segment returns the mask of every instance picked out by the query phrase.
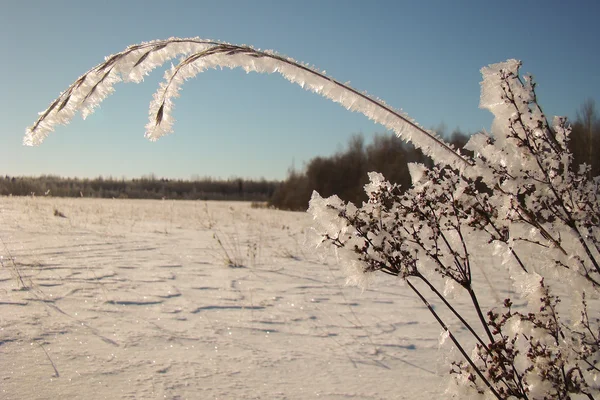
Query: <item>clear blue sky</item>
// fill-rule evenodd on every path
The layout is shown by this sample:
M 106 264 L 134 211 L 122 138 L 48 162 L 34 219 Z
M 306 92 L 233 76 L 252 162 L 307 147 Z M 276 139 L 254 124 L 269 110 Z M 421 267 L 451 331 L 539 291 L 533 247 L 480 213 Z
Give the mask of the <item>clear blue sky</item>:
M 22 147 L 23 133 L 58 94 L 85 71 L 131 44 L 174 36 L 207 38 L 274 50 L 327 71 L 332 76 L 380 98 L 396 108 L 401 108 L 427 128 L 444 123 L 450 131 L 457 127 L 471 132 L 490 127 L 491 117 L 487 111 L 478 109 L 480 67 L 514 57 L 524 62 L 523 72 L 532 72 L 538 83 L 538 96 L 547 113 L 573 116 L 585 98 L 594 98 L 600 107 L 599 1 L 363 1 L 343 0 L 299 1 L 155 1 L 151 0 L 55 1 L 2 0 L 0 15 L 0 76 L 3 84 L 0 93 L 0 174 L 135 177 L 152 173 L 160 177 L 187 179 L 195 175 L 225 178 L 236 176 L 251 178 L 283 179 L 293 162 L 298 169 L 313 156 L 328 155 L 345 146 L 350 135 L 361 132 L 367 137 L 384 130 L 358 114 L 354 114 L 275 75 L 246 74 L 242 71 L 209 71 L 186 83 L 175 106 L 175 133 L 153 143 L 143 138 L 148 104 L 163 74 L 158 69 L 140 85 L 121 83 L 96 113 L 83 122 L 79 116 L 68 126 L 59 126 L 39 148 Z

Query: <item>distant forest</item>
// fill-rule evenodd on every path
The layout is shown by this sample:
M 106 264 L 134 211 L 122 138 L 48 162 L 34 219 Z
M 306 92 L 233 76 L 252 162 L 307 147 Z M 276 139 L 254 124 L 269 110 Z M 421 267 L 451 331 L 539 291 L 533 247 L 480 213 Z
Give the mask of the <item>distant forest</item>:
M 319 192 L 321 196 L 326 197 L 336 194 L 343 200 L 359 204 L 367 200 L 363 187 L 368 181 L 368 172 L 375 171 L 382 173 L 389 181 L 400 184 L 402 188 L 409 188 L 411 184 L 407 163 L 418 162 L 431 166 L 431 160 L 411 145 L 405 143 L 393 135 L 376 135 L 372 143 L 366 145 L 363 137 L 357 136 L 351 138 L 346 149 L 328 157 L 317 157 L 308 162 L 302 171 L 290 170 L 287 178 L 278 188 L 269 202 L 273 207 L 290 210 L 306 210 L 313 190 Z M 590 166 L 589 175 L 600 176 L 600 157 L 597 150 L 600 144 L 600 117 L 593 100 L 587 100 L 580 108 L 572 125 L 569 146 L 573 156 L 573 169 L 584 163 Z M 443 126 L 433 129 L 457 148 L 462 148 L 471 136 L 458 129 L 448 135 Z
M 187 181 L 183 180 L 161 179 L 152 176 L 129 180 L 99 177 L 94 179 L 62 178 L 54 176 L 28 177 L 0 177 L 0 195 L 29 196 L 85 197 L 108 198 L 211 200 L 234 200 L 266 202 L 272 207 L 289 210 L 306 210 L 313 190 L 317 191 L 324 197 L 337 194 L 341 199 L 359 204 L 367 199 L 363 188 L 368 180 L 367 173 L 373 171 L 381 172 L 387 179 L 407 189 L 411 185 L 407 162 L 420 162 L 430 166 L 432 161 L 413 147 L 403 142 L 392 134 L 376 135 L 371 143 L 365 144 L 364 136 L 352 136 L 346 149 L 328 157 L 315 157 L 300 172 L 292 168 L 283 182 L 277 181 L 234 179 L 224 180 L 203 179 Z M 572 125 L 570 145 L 574 160 L 574 169 L 584 162 L 590 166 L 590 176 L 600 176 L 600 158 L 596 153 L 600 143 L 600 118 L 593 100 L 587 100 L 580 108 Z M 435 130 L 457 148 L 462 148 L 471 136 L 457 129 L 449 135 L 442 126 Z
M 204 200 L 223 200 L 268 201 L 271 197 L 280 183 L 276 181 L 236 179 L 222 180 L 207 179 L 190 181 L 166 179 L 158 179 L 153 176 L 130 180 L 98 177 L 94 179 L 64 178 L 53 176 L 29 177 L 14 177 L 6 176 L 0 178 L 0 195 L 29 196 L 83 197 L 102 198 L 159 199 Z
M 270 201 L 270 205 L 276 208 L 288 210 L 306 210 L 313 190 L 317 191 L 323 198 L 336 194 L 343 200 L 359 204 L 368 199 L 364 191 L 364 186 L 368 181 L 368 173 L 374 171 L 382 173 L 387 180 L 399 184 L 404 188 L 410 187 L 411 181 L 407 163 L 416 162 L 431 166 L 433 162 L 419 150 L 391 134 L 379 134 L 374 136 L 373 143 L 365 144 L 364 138 L 360 135 L 353 136 L 349 141 L 346 149 L 328 157 L 317 157 L 312 159 L 302 171 L 289 170 L 287 179 L 278 187 Z M 445 139 L 457 147 L 462 147 L 467 141 L 470 136 L 457 130 Z

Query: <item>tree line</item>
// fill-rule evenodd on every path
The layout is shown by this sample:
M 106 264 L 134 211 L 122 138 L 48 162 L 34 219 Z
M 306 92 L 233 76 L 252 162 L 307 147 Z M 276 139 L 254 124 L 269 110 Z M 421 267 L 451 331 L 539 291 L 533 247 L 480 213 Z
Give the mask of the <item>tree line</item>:
M 589 175 L 595 177 L 600 175 L 600 158 L 597 153 L 600 143 L 600 115 L 596 109 L 596 105 L 593 99 L 587 99 L 581 106 L 577 112 L 576 117 L 571 126 L 572 130 L 569 146 L 577 165 L 584 163 L 590 166 Z
M 215 180 L 209 178 L 189 181 L 185 180 L 161 179 L 151 176 L 131 180 L 99 177 L 94 179 L 64 178 L 56 176 L 47 175 L 38 177 L 12 177 L 8 176 L 0 177 L 0 195 L 29 196 L 83 197 L 102 198 L 159 199 L 204 200 L 232 200 L 255 201 L 268 201 L 272 196 L 279 183 L 277 181 L 237 179 Z
M 414 147 L 403 142 L 392 134 L 379 134 L 374 137 L 372 143 L 366 145 L 363 136 L 353 136 L 345 149 L 329 157 L 317 157 L 310 160 L 302 171 L 291 169 L 286 180 L 279 185 L 269 202 L 272 207 L 289 210 L 306 210 L 313 190 L 326 197 L 336 194 L 343 200 L 352 202 L 358 206 L 367 200 L 363 187 L 368 181 L 368 172 L 375 171 L 382 173 L 390 182 L 399 183 L 404 190 L 412 186 L 407 163 L 416 162 L 431 166 L 431 160 Z M 584 163 L 590 166 L 589 175 L 600 176 L 600 159 L 596 151 L 600 143 L 600 115 L 593 100 L 588 100 L 583 103 L 571 125 L 572 130 L 569 145 L 574 161 L 572 165 L 577 167 Z M 458 128 L 450 134 L 446 133 L 443 124 L 435 130 L 456 148 L 462 148 L 471 135 L 464 133 Z
M 270 205 L 276 208 L 290 210 L 306 210 L 312 193 L 315 189 L 322 197 L 328 197 L 335 194 L 345 201 L 349 201 L 359 205 L 368 199 L 363 188 L 368 181 L 368 173 L 374 171 L 382 173 L 389 181 L 400 184 L 404 188 L 410 187 L 411 181 L 407 163 L 416 162 L 431 166 L 431 160 L 419 150 L 401 140 L 392 134 L 376 134 L 371 144 L 366 144 L 363 136 L 355 135 L 349 141 L 345 150 L 340 151 L 329 157 L 316 157 L 309 161 L 303 171 L 289 170 L 287 179 L 278 187 L 270 201 Z M 462 147 L 467 141 L 469 136 L 457 129 L 446 139 L 456 147 Z

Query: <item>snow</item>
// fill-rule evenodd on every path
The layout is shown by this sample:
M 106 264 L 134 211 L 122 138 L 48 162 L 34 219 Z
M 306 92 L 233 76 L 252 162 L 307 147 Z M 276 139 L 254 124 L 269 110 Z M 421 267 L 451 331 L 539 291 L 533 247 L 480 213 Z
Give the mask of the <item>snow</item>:
M 440 328 L 420 302 L 394 277 L 374 275 L 369 288 L 346 287 L 346 273 L 333 256 L 326 257 L 305 245 L 312 221 L 309 214 L 250 208 L 250 203 L 73 199 L 0 197 L 0 242 L 3 267 L 0 276 L 0 399 L 86 398 L 91 399 L 147 398 L 342 399 L 423 399 L 440 397 L 447 385 L 449 340 L 440 350 Z M 499 267 L 482 263 L 495 290 L 481 290 L 488 303 L 512 289 Z M 227 251 L 246 266 L 234 269 L 224 264 L 224 252 L 213 237 L 217 233 Z M 15 273 L 15 264 L 30 290 L 22 290 Z M 469 315 L 468 300 L 457 304 Z M 62 212 L 67 218 L 55 217 L 54 210 Z M 452 328 L 462 335 L 458 324 Z

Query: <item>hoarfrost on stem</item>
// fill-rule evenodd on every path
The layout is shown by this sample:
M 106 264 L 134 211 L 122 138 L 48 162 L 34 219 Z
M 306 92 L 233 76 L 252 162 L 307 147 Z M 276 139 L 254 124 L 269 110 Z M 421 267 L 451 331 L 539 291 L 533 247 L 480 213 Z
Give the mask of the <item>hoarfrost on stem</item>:
M 456 168 L 463 169 L 469 165 L 467 159 L 446 143 L 432 131 L 424 129 L 402 111 L 394 109 L 381 100 L 370 96 L 332 78 L 313 67 L 269 50 L 264 51 L 253 48 L 197 38 L 169 38 L 130 46 L 122 52 L 106 57 L 105 61 L 85 73 L 43 111 L 37 121 L 25 131 L 24 145 L 39 145 L 54 128 L 56 124 L 67 124 L 79 110 L 85 119 L 104 99 L 114 91 L 114 85 L 119 82 L 141 82 L 144 76 L 167 61 L 179 57 L 179 62 L 165 72 L 163 81 L 154 95 L 149 110 L 149 121 L 146 127 L 146 137 L 153 141 L 173 131 L 173 99 L 177 97 L 183 83 L 208 69 L 225 68 L 242 68 L 247 72 L 278 73 L 291 82 L 340 104 L 349 110 L 362 113 L 370 119 L 393 131 L 400 137 L 411 142 L 439 163 L 452 165 Z

